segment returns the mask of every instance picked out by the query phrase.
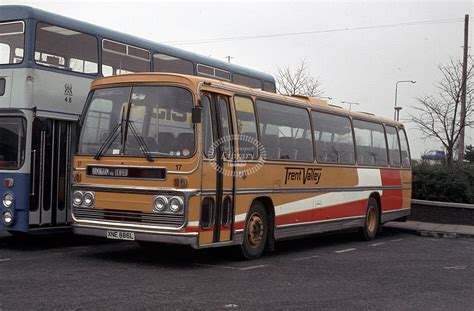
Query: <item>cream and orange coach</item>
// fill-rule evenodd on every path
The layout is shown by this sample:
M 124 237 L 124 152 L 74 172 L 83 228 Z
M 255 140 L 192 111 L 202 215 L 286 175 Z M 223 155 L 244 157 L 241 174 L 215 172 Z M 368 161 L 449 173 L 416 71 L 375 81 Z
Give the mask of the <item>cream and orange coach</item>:
M 409 148 L 403 124 L 364 113 L 351 112 L 318 99 L 297 96 L 287 97 L 202 77 L 160 73 L 139 73 L 104 78 L 94 81 L 81 121 L 76 154 L 73 163 L 74 174 L 72 210 L 74 233 L 143 242 L 155 242 L 185 244 L 198 248 L 232 245 L 240 245 L 245 258 L 257 258 L 266 247 L 271 249 L 277 240 L 349 228 L 359 229 L 361 237 L 368 240 L 373 239 L 382 223 L 407 216 L 410 212 L 411 180 Z

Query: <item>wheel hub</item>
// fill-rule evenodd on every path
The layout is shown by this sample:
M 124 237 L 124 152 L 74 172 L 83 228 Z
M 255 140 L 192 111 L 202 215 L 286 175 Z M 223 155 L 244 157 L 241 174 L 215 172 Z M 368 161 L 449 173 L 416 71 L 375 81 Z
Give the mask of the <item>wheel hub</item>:
M 262 219 L 260 215 L 256 213 L 250 217 L 247 228 L 247 233 L 249 244 L 253 247 L 258 247 L 260 244 L 263 238 L 264 232 L 264 224 Z

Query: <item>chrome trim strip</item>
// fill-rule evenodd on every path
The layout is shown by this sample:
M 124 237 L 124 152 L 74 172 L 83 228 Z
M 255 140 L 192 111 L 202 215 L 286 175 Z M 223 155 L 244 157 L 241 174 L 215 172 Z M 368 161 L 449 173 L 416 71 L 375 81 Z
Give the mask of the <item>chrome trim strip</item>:
M 373 187 L 351 187 L 317 188 L 282 188 L 278 189 L 268 188 L 251 188 L 237 189 L 236 192 L 237 194 L 241 194 L 276 193 L 301 193 L 324 192 L 343 192 L 366 191 L 389 190 L 412 190 L 398 186 L 383 186 L 379 187 L 375 186 Z M 215 189 L 204 189 L 200 192 L 203 194 L 210 194 L 215 193 Z
M 201 164 L 199 160 L 198 160 L 195 167 L 193 168 L 189 171 L 168 171 L 168 174 L 179 175 L 188 175 L 192 174 L 197 171 Z M 197 150 L 196 152 L 198 152 Z
M 228 241 L 218 242 L 201 245 L 200 243 L 199 248 L 199 249 L 216 248 L 214 247 L 229 246 L 236 245 L 235 241 L 234 240 L 230 240 Z
M 99 190 L 105 192 L 132 192 L 136 193 L 138 192 L 145 193 L 168 192 L 173 192 L 191 195 L 200 193 L 200 189 L 188 189 L 174 188 L 152 187 L 125 186 L 111 185 L 84 184 L 74 184 L 72 189 L 89 190 Z
M 72 216 L 74 223 L 73 225 L 96 225 L 96 228 L 102 228 L 106 226 L 110 226 L 116 229 L 113 230 L 120 230 L 121 227 L 124 230 L 132 230 L 136 229 L 141 230 L 145 229 L 154 230 L 162 230 L 177 231 L 181 231 L 187 224 L 187 220 L 186 217 L 183 223 L 180 227 L 176 227 L 156 226 L 150 225 L 132 224 L 120 222 L 108 221 L 84 220 L 78 220 L 75 216 L 73 211 Z
M 395 212 L 408 211 L 412 209 L 410 208 L 403 208 L 399 209 L 386 211 L 383 211 L 382 214 L 397 213 Z

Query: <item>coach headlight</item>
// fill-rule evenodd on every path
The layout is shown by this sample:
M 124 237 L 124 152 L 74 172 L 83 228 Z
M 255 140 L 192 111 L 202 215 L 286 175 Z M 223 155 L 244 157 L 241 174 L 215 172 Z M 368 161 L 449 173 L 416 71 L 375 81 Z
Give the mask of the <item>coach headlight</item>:
M 153 203 L 153 207 L 156 212 L 161 212 L 165 210 L 168 206 L 169 202 L 167 197 L 162 195 L 159 195 L 155 197 Z
M 5 193 L 3 197 L 3 203 L 4 207 L 9 208 L 13 205 L 13 203 L 14 199 L 12 194 L 10 193 Z
M 75 191 L 73 194 L 73 205 L 77 207 L 78 207 L 82 205 L 84 201 L 84 194 L 80 191 Z
M 88 207 L 92 207 L 94 204 L 95 197 L 93 192 L 85 192 L 83 198 L 83 206 Z
M 174 213 L 179 213 L 183 208 L 184 204 L 184 200 L 180 197 L 174 196 L 169 201 L 169 209 Z
M 14 220 L 14 216 L 12 211 L 8 210 L 6 210 L 5 212 L 4 210 L 2 217 L 3 223 L 7 226 L 11 226 L 13 224 Z

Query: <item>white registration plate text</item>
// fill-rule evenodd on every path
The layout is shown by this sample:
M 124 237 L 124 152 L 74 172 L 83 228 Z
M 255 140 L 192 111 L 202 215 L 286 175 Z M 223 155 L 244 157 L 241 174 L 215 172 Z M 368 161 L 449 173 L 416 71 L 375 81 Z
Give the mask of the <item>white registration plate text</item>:
M 107 238 L 110 239 L 124 240 L 128 240 L 132 241 L 135 240 L 135 234 L 132 232 L 125 232 L 119 231 L 107 230 Z

